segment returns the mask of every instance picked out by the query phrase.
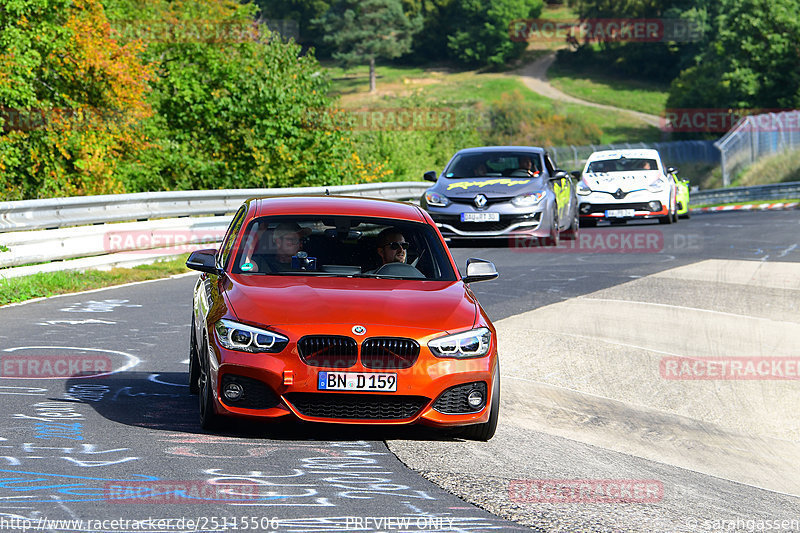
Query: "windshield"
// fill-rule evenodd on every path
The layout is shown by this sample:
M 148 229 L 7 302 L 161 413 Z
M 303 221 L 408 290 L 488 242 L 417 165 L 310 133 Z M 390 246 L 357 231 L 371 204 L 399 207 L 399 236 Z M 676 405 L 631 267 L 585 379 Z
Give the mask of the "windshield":
M 394 220 L 341 216 L 282 216 L 255 218 L 244 228 L 232 270 L 233 274 L 256 275 L 299 276 L 370 277 L 378 278 L 456 281 L 456 276 L 444 246 L 433 228 L 426 224 Z
M 541 174 L 543 168 L 540 154 L 535 152 L 493 152 L 489 153 L 457 154 L 445 170 L 444 177 L 449 178 L 464 178 L 510 176 L 528 176 Z
M 587 172 L 596 173 L 621 172 L 648 170 L 658 170 L 657 161 L 653 159 L 637 158 L 626 158 L 621 158 L 595 161 L 589 164 Z

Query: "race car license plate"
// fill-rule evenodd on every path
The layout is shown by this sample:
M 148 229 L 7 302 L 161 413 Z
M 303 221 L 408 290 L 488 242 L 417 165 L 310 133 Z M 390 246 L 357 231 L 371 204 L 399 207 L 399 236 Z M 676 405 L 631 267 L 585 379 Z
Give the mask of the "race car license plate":
M 318 390 L 355 390 L 389 392 L 395 392 L 397 388 L 397 373 L 368 373 L 346 372 L 336 372 L 320 371 L 318 377 Z
M 610 218 L 613 217 L 634 217 L 635 209 L 616 209 L 614 210 L 605 210 L 605 216 Z
M 466 213 L 461 213 L 461 222 L 496 222 L 500 220 L 500 215 L 496 212 L 470 212 Z

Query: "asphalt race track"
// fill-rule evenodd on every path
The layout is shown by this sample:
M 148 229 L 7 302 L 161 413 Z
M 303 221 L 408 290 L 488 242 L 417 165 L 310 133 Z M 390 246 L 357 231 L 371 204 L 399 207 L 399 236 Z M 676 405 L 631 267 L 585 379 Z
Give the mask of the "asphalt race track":
M 189 319 L 194 275 L 66 296 L 0 308 L 2 428 L 0 444 L 0 531 L 278 531 L 282 532 L 371 531 L 800 531 L 800 383 L 795 379 L 800 352 L 800 210 L 703 215 L 669 226 L 646 223 L 585 229 L 576 246 L 564 241 L 557 251 L 523 241 L 452 245 L 460 268 L 470 256 L 495 261 L 501 277 L 473 288 L 497 326 L 500 343 L 503 406 L 497 435 L 488 443 L 464 441 L 451 434 L 415 427 L 379 428 L 306 424 L 233 424 L 220 435 L 199 430 L 196 398 L 186 387 Z M 674 365 L 686 359 L 768 361 L 784 373 L 724 379 L 674 374 Z M 50 368 L 78 369 L 94 377 L 42 379 Z M 41 367 L 26 367 L 33 354 Z

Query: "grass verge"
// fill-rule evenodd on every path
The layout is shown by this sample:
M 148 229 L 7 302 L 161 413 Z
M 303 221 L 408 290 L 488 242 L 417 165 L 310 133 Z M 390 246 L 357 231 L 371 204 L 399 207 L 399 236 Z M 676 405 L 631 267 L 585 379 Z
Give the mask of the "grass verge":
M 47 273 L 41 273 L 18 278 L 0 279 L 0 306 L 36 298 L 76 292 L 140 281 L 164 278 L 172 275 L 184 273 L 189 271 L 185 265 L 188 254 L 177 258 L 131 268 L 115 268 L 108 270 L 67 271 Z
M 344 108 L 373 107 L 396 107 L 396 98 L 401 97 L 411 98 L 422 107 L 428 101 L 433 106 L 476 106 L 486 108 L 489 104 L 505 99 L 516 92 L 524 94 L 524 100 L 542 109 L 587 125 L 596 125 L 599 135 L 592 139 L 576 138 L 558 144 L 606 144 L 631 141 L 654 142 L 661 140 L 661 133 L 657 128 L 645 125 L 638 120 L 625 114 L 610 114 L 606 111 L 587 106 L 557 102 L 532 92 L 522 83 L 514 73 L 497 73 L 462 70 L 458 71 L 445 67 L 433 67 L 425 69 L 381 64 L 377 69 L 378 79 L 376 93 L 368 93 L 368 67 L 356 67 L 347 71 L 334 67 L 327 69 L 332 78 L 332 95 L 340 98 L 340 103 Z M 548 145 L 547 139 L 542 138 L 536 145 Z
M 660 116 L 664 112 L 668 96 L 669 85 L 609 75 L 598 69 L 579 69 L 557 62 L 549 68 L 547 75 L 551 84 L 563 92 L 580 99 Z
M 800 150 L 790 150 L 769 157 L 765 157 L 746 168 L 732 180 L 732 186 L 749 186 L 789 182 L 796 181 L 800 181 Z

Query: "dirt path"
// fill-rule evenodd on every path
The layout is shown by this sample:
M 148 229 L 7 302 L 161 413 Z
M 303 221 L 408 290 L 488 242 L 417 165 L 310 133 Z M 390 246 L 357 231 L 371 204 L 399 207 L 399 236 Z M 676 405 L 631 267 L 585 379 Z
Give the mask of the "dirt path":
M 546 74 L 548 69 L 556 59 L 556 52 L 550 52 L 535 61 L 524 66 L 518 71 L 521 81 L 531 90 L 545 97 L 555 100 L 594 107 L 611 111 L 625 113 L 634 117 L 649 125 L 661 128 L 664 120 L 658 116 L 640 112 L 592 102 L 573 97 L 552 86 L 549 82 Z

